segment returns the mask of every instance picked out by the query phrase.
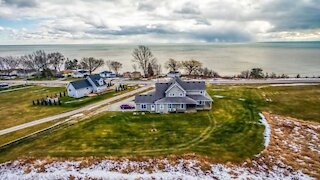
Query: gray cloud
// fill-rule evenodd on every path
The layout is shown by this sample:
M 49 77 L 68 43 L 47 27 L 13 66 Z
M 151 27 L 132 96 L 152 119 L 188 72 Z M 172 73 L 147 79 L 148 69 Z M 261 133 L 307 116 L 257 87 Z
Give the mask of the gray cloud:
M 151 2 L 139 2 L 138 5 L 138 9 L 137 7 L 138 10 L 147 11 L 151 11 L 155 9 L 156 9 L 156 4 L 154 4 Z
M 38 4 L 37 0 L 3 0 L 4 4 L 6 4 L 12 6 L 16 6 L 20 8 L 23 8 L 28 7 L 28 8 L 32 7 L 36 7 Z
M 168 0 L 157 1 L 147 0 L 92 0 L 95 2 L 83 0 L 48 0 L 44 1 L 36 0 L 0 0 L 0 17 L 9 21 L 14 19 L 20 25 L 10 27 L 11 23 L 7 24 L 13 31 L 1 31 L 7 33 L 14 33 L 11 37 L 30 39 L 35 38 L 65 39 L 71 41 L 75 39 L 103 39 L 110 40 L 125 39 L 132 40 L 136 36 L 143 40 L 158 42 L 162 40 L 165 42 L 175 42 L 177 38 L 182 42 L 198 42 L 196 41 L 207 42 L 224 41 L 228 42 L 255 41 L 273 39 L 311 39 L 320 40 L 320 5 L 319 0 L 284 0 L 264 1 L 248 0 L 240 1 L 236 0 L 214 1 L 205 1 L 193 2 L 185 0 L 183 2 Z M 28 26 L 25 31 L 21 31 L 25 19 L 31 19 L 38 24 L 32 27 Z M 0 25 L 4 28 L 7 28 L 5 23 Z M 24 8 L 23 11 L 19 8 Z
M 259 17 L 263 19 L 267 20 L 271 22 L 275 25 L 274 31 L 296 30 L 301 29 L 311 29 L 320 27 L 320 3 L 318 0 L 302 1 L 279 0 L 272 3 L 267 4 L 266 6 L 262 7 Z
M 201 13 L 198 6 L 194 4 L 190 3 L 185 3 L 182 7 L 174 11 L 175 13 L 184 14 L 198 15 L 201 14 Z

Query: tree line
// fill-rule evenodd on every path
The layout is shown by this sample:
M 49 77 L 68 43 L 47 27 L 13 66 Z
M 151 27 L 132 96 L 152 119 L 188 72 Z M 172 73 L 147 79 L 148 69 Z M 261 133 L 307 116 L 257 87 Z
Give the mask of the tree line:
M 278 75 L 275 73 L 274 72 L 269 74 L 270 73 L 264 73 L 262 68 L 252 68 L 251 70 L 247 70 L 243 71 L 235 77 L 239 78 L 250 79 L 254 79 L 271 78 L 289 78 L 289 76 L 285 74 L 282 74 Z M 300 78 L 300 74 L 297 74 L 296 78 Z
M 149 47 L 143 46 L 137 46 L 139 47 L 135 48 L 132 54 L 134 63 L 133 68 L 135 71 L 137 68 L 136 64 L 143 72 L 144 77 L 149 77 L 156 76 L 161 74 L 161 66 L 157 61 L 157 60 L 153 55 Z M 197 75 L 197 76 L 214 77 L 219 77 L 218 73 L 206 67 L 203 68 L 203 66 L 201 62 L 197 60 L 192 59 L 190 60 L 180 61 L 170 58 L 165 64 L 165 68 L 173 72 L 181 70 L 185 70 L 188 76 Z
M 98 68 L 105 64 L 105 60 L 97 58 L 91 57 L 84 57 L 79 61 L 76 59 L 71 60 L 67 58 L 60 52 L 47 53 L 43 50 L 39 50 L 29 54 L 22 56 L 10 56 L 0 57 L 0 70 L 8 74 L 9 75 L 13 70 L 18 69 L 32 70 L 36 71 L 36 76 L 41 77 L 51 77 L 61 72 L 63 65 L 65 70 L 71 70 L 82 69 L 86 70 L 91 74 Z M 122 66 L 121 62 L 112 61 L 108 61 L 112 69 L 117 72 Z

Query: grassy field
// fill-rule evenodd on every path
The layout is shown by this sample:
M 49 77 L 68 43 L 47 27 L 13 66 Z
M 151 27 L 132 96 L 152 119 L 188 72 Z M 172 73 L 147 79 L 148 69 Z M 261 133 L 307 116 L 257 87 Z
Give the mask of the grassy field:
M 268 102 L 262 109 L 265 111 L 273 112 L 273 113 L 286 116 L 289 116 L 300 119 L 305 120 L 320 122 L 320 86 L 294 86 L 290 87 L 271 87 L 265 88 L 260 90 L 261 94 L 265 94 L 266 99 L 271 99 L 271 102 Z
M 211 111 L 207 111 L 191 114 L 148 114 L 135 116 L 131 113 L 107 113 L 99 115 L 91 119 L 68 128 L 53 132 L 27 141 L 19 145 L 10 147 L 0 153 L 0 160 L 3 161 L 25 155 L 38 157 L 49 156 L 71 157 L 84 156 L 103 156 L 107 155 L 116 156 L 150 156 L 174 154 L 179 155 L 189 153 L 194 153 L 208 157 L 218 162 L 233 161 L 240 161 L 259 153 L 263 148 L 263 137 L 262 135 L 264 128 L 259 122 L 258 111 L 257 106 L 262 102 L 253 100 L 242 101 L 237 98 L 239 97 L 256 99 L 260 95 L 250 91 L 229 91 L 229 98 L 217 98 L 213 97 L 220 91 L 209 90 L 215 101 L 214 107 Z M 234 97 L 230 95 L 237 93 Z
M 0 88 L 0 92 L 1 94 L 2 92 L 1 91 L 8 91 L 17 89 L 30 87 L 30 85 L 16 85 L 7 87 L 3 88 Z
M 118 94 L 124 93 L 129 91 L 136 87 L 129 87 L 127 90 L 119 92 L 112 91 L 105 94 L 94 97 L 88 97 L 77 99 L 65 96 L 61 98 L 62 104 L 61 106 L 36 106 L 32 105 L 32 101 L 37 99 L 46 98 L 46 96 L 52 96 L 56 94 L 65 90 L 65 87 L 49 87 L 36 86 L 26 89 L 17 90 L 12 92 L 0 93 L 0 129 L 8 128 L 16 125 L 25 123 L 34 120 L 45 117 L 63 112 L 69 111 L 101 100 L 109 98 Z
M 1 150 L 0 155 L 0 162 L 25 156 L 38 157 L 54 156 L 59 157 L 100 156 L 131 157 L 147 156 L 178 155 L 193 153 L 206 157 L 216 162 L 238 162 L 258 154 L 263 148 L 263 133 L 264 127 L 259 122 L 258 112 L 269 111 L 280 114 L 308 120 L 319 121 L 320 113 L 319 107 L 314 104 L 320 104 L 319 90 L 320 86 L 270 87 L 259 89 L 255 86 L 250 86 L 213 86 L 208 88 L 208 92 L 214 100 L 213 110 L 190 114 L 157 114 L 133 115 L 132 113 L 110 112 L 99 115 L 78 124 L 56 131 L 48 132 L 43 135 L 24 141 L 17 145 Z

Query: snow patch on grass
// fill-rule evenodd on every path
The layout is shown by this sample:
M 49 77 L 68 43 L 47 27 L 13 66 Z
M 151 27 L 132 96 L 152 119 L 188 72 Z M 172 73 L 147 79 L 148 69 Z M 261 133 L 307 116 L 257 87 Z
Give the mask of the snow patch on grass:
M 82 168 L 81 161 L 57 161 L 46 164 L 46 162 L 37 160 L 32 163 L 25 164 L 24 162 L 16 161 L 0 165 L 0 179 L 68 179 L 72 177 L 79 179 L 151 179 L 231 179 L 235 178 L 242 179 L 263 179 L 266 177 L 273 179 L 313 179 L 301 172 L 291 172 L 288 174 L 286 168 L 275 167 L 270 170 L 266 170 L 264 166 L 257 163 L 255 167 L 245 167 L 245 165 L 235 166 L 229 166 L 221 164 L 212 164 L 205 170 L 201 169 L 200 162 L 196 160 L 189 160 L 179 159 L 174 165 L 166 159 L 161 160 L 137 161 L 121 160 L 123 161 L 108 160 L 104 160 Z
M 261 113 L 259 113 L 260 119 L 261 117 L 260 122 L 265 126 L 264 135 L 264 146 L 267 147 L 269 145 L 270 141 L 271 131 L 270 126 L 267 121 L 263 114 Z

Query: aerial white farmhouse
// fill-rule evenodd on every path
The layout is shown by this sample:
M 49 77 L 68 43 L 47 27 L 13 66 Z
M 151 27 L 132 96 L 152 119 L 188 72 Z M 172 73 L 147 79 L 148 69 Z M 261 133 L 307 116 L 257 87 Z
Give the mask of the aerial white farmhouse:
M 68 94 L 70 97 L 79 98 L 83 97 L 88 95 L 88 94 L 101 92 L 106 90 L 107 88 L 107 84 L 99 74 L 95 74 L 97 75 L 90 75 L 86 77 L 86 79 L 74 81 L 68 83 L 67 88 Z
M 184 81 L 177 77 L 173 77 L 169 82 L 161 83 L 156 83 L 155 87 L 155 91 L 147 94 L 142 94 L 135 96 L 136 109 L 139 111 L 146 111 L 159 113 L 195 111 L 200 110 L 211 109 L 212 105 L 212 98 L 207 94 L 206 89 L 205 81 Z

